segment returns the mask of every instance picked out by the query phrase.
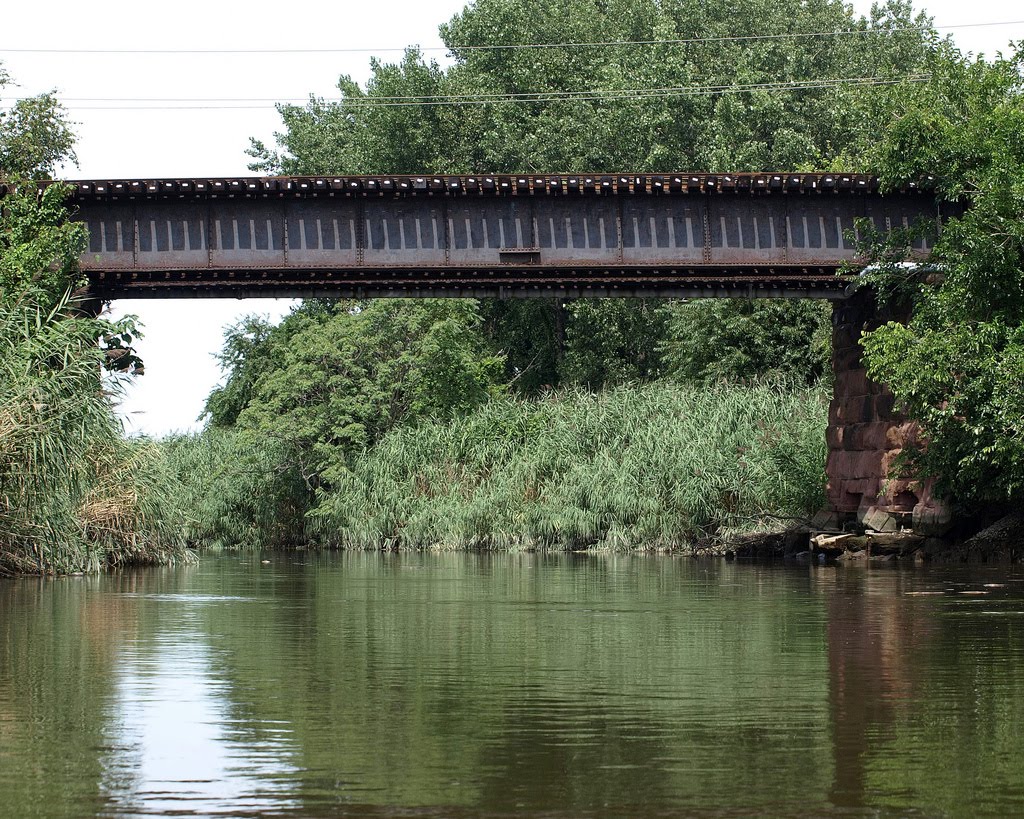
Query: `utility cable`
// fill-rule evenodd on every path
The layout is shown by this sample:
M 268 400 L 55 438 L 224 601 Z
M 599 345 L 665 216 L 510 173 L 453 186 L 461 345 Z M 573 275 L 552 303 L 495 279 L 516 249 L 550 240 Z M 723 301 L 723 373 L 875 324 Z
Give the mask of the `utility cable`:
M 432 107 L 518 103 L 593 102 L 656 98 L 710 96 L 729 93 L 747 93 L 759 91 L 790 91 L 813 90 L 847 87 L 863 87 L 896 85 L 906 82 L 918 83 L 928 80 L 930 75 L 919 74 L 898 78 L 882 78 L 878 77 L 757 83 L 737 85 L 674 87 L 643 89 L 617 89 L 563 92 L 533 92 L 518 94 L 475 94 L 410 97 L 350 97 L 317 101 L 332 105 L 351 105 L 352 111 L 359 108 Z M 184 105 L 133 105 L 117 106 L 67 105 L 67 110 L 258 110 L 270 107 L 266 105 L 205 104 Z M 182 102 L 232 102 L 232 100 L 189 100 L 183 98 Z M 240 102 L 253 102 L 257 100 L 236 100 Z M 162 102 L 173 100 L 151 100 Z
M 934 30 L 946 30 L 1019 25 L 1024 24 L 1024 20 L 1012 20 L 896 28 L 845 29 L 836 31 L 790 32 L 771 34 L 730 35 L 671 39 L 596 41 L 592 42 L 526 43 L 440 46 L 419 48 L 423 52 L 466 52 L 544 49 L 597 48 L 637 46 L 679 45 L 825 37 L 874 35 L 878 34 L 891 35 L 907 33 L 925 33 Z M 250 48 L 228 49 L 154 49 L 58 48 L 36 47 L 0 48 L 0 53 L 39 54 L 116 55 L 185 55 L 298 54 L 302 55 L 360 53 L 405 52 L 408 47 L 386 46 L 382 47 L 334 48 Z

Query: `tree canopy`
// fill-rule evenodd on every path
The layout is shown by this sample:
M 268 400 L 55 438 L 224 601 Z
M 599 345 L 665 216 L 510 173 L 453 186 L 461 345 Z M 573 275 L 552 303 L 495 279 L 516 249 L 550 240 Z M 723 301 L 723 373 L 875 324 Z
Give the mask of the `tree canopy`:
M 253 169 L 290 174 L 536 172 L 583 170 L 592 172 L 693 170 L 730 171 L 842 167 L 852 171 L 893 112 L 894 87 L 880 83 L 905 81 L 924 73 L 935 36 L 927 18 L 900 0 L 876 4 L 869 18 L 855 18 L 850 7 L 836 0 L 742 0 L 732 3 L 698 3 L 688 0 L 476 0 L 439 29 L 455 63 L 445 68 L 410 48 L 399 63 L 371 61 L 371 77 L 364 90 L 347 75 L 339 79 L 340 103 L 313 98 L 304 106 L 278 105 L 286 128 L 276 135 L 282 151 L 252 141 Z M 545 48 L 516 48 L 523 43 L 551 45 Z
M 922 277 L 917 271 L 882 265 L 874 280 L 884 293 L 910 300 L 912 315 L 908 324 L 890 323 L 865 337 L 869 374 L 889 385 L 909 414 L 921 422 L 928 443 L 912 459 L 917 472 L 938 478 L 938 488 L 949 497 L 969 506 L 992 501 L 1011 502 L 1024 498 L 1024 298 L 1024 82 L 1021 53 L 989 62 L 969 58 L 947 49 L 930 64 L 930 82 L 904 90 L 903 114 L 895 120 L 871 157 L 886 184 L 893 187 L 927 173 L 935 175 L 940 195 L 967 204 L 965 215 L 948 223 L 936 245 L 931 276 Z
M 876 4 L 868 17 L 856 17 L 849 6 L 834 0 L 748 0 L 727 4 L 670 0 L 477 0 L 439 28 L 454 63 L 445 67 L 410 48 L 397 63 L 373 60 L 365 89 L 345 75 L 339 79 L 340 101 L 311 98 L 305 106 L 278 105 L 284 124 L 274 149 L 254 139 L 250 148 L 254 171 L 293 174 L 702 170 L 863 169 L 868 150 L 903 102 L 897 85 L 923 76 L 938 40 L 927 18 L 899 0 Z M 682 377 L 732 377 L 796 368 L 801 380 L 821 371 L 829 353 L 817 343 L 826 324 L 816 309 L 769 306 L 664 308 L 660 302 L 633 300 L 625 302 L 482 302 L 483 331 L 506 359 L 506 378 L 524 394 L 571 382 L 595 387 L 661 376 L 670 371 Z M 683 338 L 709 357 L 701 367 L 684 366 L 664 353 Z M 723 358 L 716 353 L 731 340 L 743 340 L 745 351 Z M 768 339 L 760 327 L 789 321 L 788 329 Z M 790 353 L 779 354 L 778 343 L 790 344 Z M 715 326 L 728 313 L 728 330 Z
M 65 112 L 53 92 L 32 97 L 16 100 L 8 110 L 0 110 L 0 179 L 8 182 L 26 178 L 43 178 L 52 176 L 58 165 L 66 161 L 75 162 L 74 135 L 66 119 Z M 10 76 L 0 64 L 0 95 L 11 82 Z

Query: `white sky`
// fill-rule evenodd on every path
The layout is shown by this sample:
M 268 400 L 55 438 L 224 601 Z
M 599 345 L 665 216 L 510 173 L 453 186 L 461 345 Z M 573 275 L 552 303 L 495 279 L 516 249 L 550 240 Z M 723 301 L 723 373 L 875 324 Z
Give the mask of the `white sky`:
M 5 98 L 55 89 L 70 110 L 78 137 L 79 168 L 65 171 L 69 178 L 148 178 L 246 175 L 248 138 L 255 135 L 270 145 L 281 124 L 271 102 L 256 110 L 87 110 L 83 107 L 119 104 L 85 100 L 138 98 L 303 99 L 309 94 L 335 96 L 338 75 L 351 74 L 358 82 L 366 81 L 371 53 L 190 55 L 27 53 L 10 49 L 333 49 L 371 48 L 378 57 L 394 60 L 409 43 L 428 48 L 440 46 L 436 27 L 464 7 L 464 0 L 379 0 L 372 2 L 291 0 L 288 4 L 234 0 L 175 0 L 169 3 L 141 3 L 136 0 L 53 0 L 41 6 L 15 0 L 4 7 L 0 41 L 0 59 L 20 87 L 6 89 Z M 138 344 L 147 373 L 135 382 L 123 406 L 127 429 L 155 435 L 194 427 L 206 395 L 222 376 L 212 355 L 220 348 L 224 326 L 251 312 L 282 316 L 290 303 L 276 300 L 214 300 L 122 301 L 115 304 L 116 314 L 135 313 L 145 326 L 145 338 Z M 1024 7 L 1012 0 L 934 0 L 922 4 L 941 26 L 1024 20 Z M 1024 23 L 1012 25 L 955 29 L 951 32 L 962 49 L 991 54 L 1024 37 Z M 854 7 L 861 14 L 869 9 L 871 0 L 855 0 Z M 429 54 L 444 61 L 444 51 Z

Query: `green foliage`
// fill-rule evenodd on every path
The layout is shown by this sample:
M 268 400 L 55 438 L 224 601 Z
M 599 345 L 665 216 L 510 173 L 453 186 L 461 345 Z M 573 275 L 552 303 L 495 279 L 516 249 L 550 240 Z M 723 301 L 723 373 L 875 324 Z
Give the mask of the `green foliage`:
M 524 546 L 582 547 L 601 546 L 625 548 L 703 546 L 731 530 L 777 526 L 777 518 L 810 516 L 823 502 L 825 394 L 819 390 L 794 392 L 770 387 L 678 387 L 673 386 L 624 387 L 597 395 L 581 392 L 554 395 L 544 400 L 493 400 L 455 425 L 432 421 L 396 429 L 353 461 L 350 469 L 323 492 L 311 518 L 322 540 L 357 547 L 448 547 L 518 548 Z
M 630 94 L 633 89 L 684 89 L 873 77 L 903 79 L 925 68 L 933 37 L 923 16 L 914 17 L 909 2 L 877 4 L 869 18 L 855 19 L 849 6 L 830 0 L 819 2 L 749 0 L 728 4 L 697 4 L 675 0 L 478 0 L 441 27 L 441 35 L 456 61 L 445 70 L 410 49 L 399 63 L 371 62 L 372 76 L 364 91 L 347 76 L 340 79 L 341 103 L 312 99 L 307 106 L 280 105 L 286 131 L 277 135 L 283 154 L 254 143 L 252 151 L 258 169 L 297 173 L 508 172 L 583 169 L 594 171 L 698 169 L 738 171 L 822 166 L 858 155 L 893 110 L 888 86 L 766 90 L 727 94 Z M 478 50 L 482 46 L 540 43 L 676 40 L 721 37 L 716 41 L 606 47 Z M 741 31 L 793 35 L 853 29 L 865 35 L 743 41 L 730 38 Z M 429 104 L 467 94 L 496 101 L 461 105 Z M 404 97 L 412 105 L 374 105 L 374 99 Z M 515 94 L 538 94 L 540 101 L 509 100 Z M 589 99 L 551 100 L 566 94 L 583 93 Z
M 87 245 L 87 236 L 84 224 L 68 222 L 65 201 L 66 189 L 60 185 L 49 186 L 36 195 L 35 185 L 28 184 L 21 193 L 10 193 L 0 201 L 0 292 L 9 297 L 26 288 L 30 288 L 51 303 L 59 301 L 69 289 L 73 289 L 83 282 L 77 264 L 78 257 Z
M 183 517 L 183 536 L 189 544 L 217 547 L 269 548 L 302 544 L 308 540 L 304 517 L 313 500 L 311 491 L 297 470 L 289 466 L 287 448 L 271 439 L 262 439 L 230 429 L 209 428 L 200 434 L 172 436 L 163 440 L 161 446 L 178 486 L 176 502 Z
M 502 358 L 490 352 L 480 331 L 482 322 L 475 301 L 379 300 L 364 304 L 343 303 L 334 308 L 317 306 L 301 309 L 287 319 L 279 332 L 248 322 L 229 335 L 222 360 L 239 362 L 224 387 L 212 395 L 207 408 L 221 424 L 233 419 L 239 428 L 259 438 L 269 438 L 289 452 L 285 463 L 299 472 L 310 486 L 316 486 L 335 469 L 342 469 L 348 454 L 369 445 L 394 426 L 424 417 L 450 418 L 481 404 L 498 390 L 505 369 Z
M 153 562 L 185 557 L 174 528 L 174 486 L 155 447 L 147 442 L 124 442 L 100 375 L 105 356 L 95 339 L 112 328 L 107 321 L 66 316 L 66 303 L 44 312 L 47 296 L 24 290 L 17 299 L 0 299 L 0 572 L 67 573 L 132 562 Z
M 874 278 L 883 293 L 897 288 L 910 297 L 913 315 L 906 327 L 892 322 L 867 335 L 864 342 L 870 376 L 888 384 L 910 415 L 921 422 L 928 445 L 911 454 L 916 470 L 938 478 L 938 489 L 967 508 L 994 501 L 1019 502 L 1024 496 L 1024 312 L 1024 104 L 1020 56 L 988 63 L 947 51 L 934 63 L 932 80 L 925 86 L 907 91 L 907 110 L 880 143 L 875 158 L 886 184 L 895 185 L 935 173 L 941 194 L 967 204 L 965 215 L 948 223 L 936 246 L 932 262 L 938 275 L 924 277 L 883 265 Z
M 29 98 L 17 100 L 6 110 L 0 109 L 0 180 L 10 181 L 28 178 L 49 178 L 61 161 L 74 161 L 73 134 L 65 118 L 65 111 L 52 92 Z M 10 77 L 0 64 L 0 92 L 11 82 Z
M 203 417 L 208 417 L 212 427 L 232 427 L 236 422 L 239 414 L 253 399 L 257 383 L 261 377 L 279 363 L 280 355 L 276 355 L 285 345 L 276 342 L 278 338 L 285 340 L 296 321 L 293 314 L 275 327 L 261 316 L 249 315 L 225 330 L 223 347 L 217 357 L 222 369 L 230 374 L 225 383 L 213 389 L 205 402 Z
M 862 157 L 903 100 L 889 85 L 747 90 L 740 93 L 677 93 L 671 89 L 827 81 L 856 78 L 904 79 L 927 70 L 936 39 L 925 16 L 915 16 L 908 1 L 877 4 L 868 18 L 855 18 L 850 7 L 834 0 L 702 4 L 669 0 L 477 0 L 441 27 L 441 35 L 456 61 L 444 69 L 411 48 L 397 64 L 374 60 L 365 90 L 345 76 L 339 80 L 340 103 L 312 98 L 306 106 L 279 105 L 285 129 L 276 135 L 279 151 L 253 141 L 254 170 L 292 174 L 604 171 L 741 170 L 864 168 Z M 669 347 L 668 322 L 651 304 L 601 301 L 565 305 L 553 302 L 485 305 L 482 309 L 493 345 L 507 353 L 508 379 L 524 394 L 564 384 L 612 384 L 662 375 L 662 350 Z M 539 43 L 689 40 L 697 37 L 721 40 L 621 46 L 482 50 L 478 47 Z M 817 365 L 806 364 L 807 322 L 798 314 L 794 331 L 777 336 L 794 347 L 787 354 L 802 376 Z M 726 340 L 713 326 L 694 322 L 686 335 L 705 351 Z M 736 41 L 738 32 L 797 35 L 853 30 L 864 34 Z M 667 93 L 641 94 L 632 89 L 670 89 Z M 448 104 L 467 95 L 478 101 L 457 105 Z M 587 99 L 551 99 L 570 93 Z M 729 356 L 750 358 L 742 347 Z M 744 308 L 731 311 L 736 326 Z M 511 99 L 529 93 L 541 99 Z
M 479 309 L 484 320 L 483 331 L 495 348 L 503 352 L 506 364 L 506 377 L 514 390 L 524 394 L 531 394 L 558 385 L 561 377 L 561 364 L 565 355 L 565 329 L 568 318 L 563 299 L 492 300 L 481 300 Z
M 76 261 L 87 243 L 84 226 L 67 222 L 64 187 L 55 184 L 40 190 L 29 179 L 50 173 L 57 163 L 70 157 L 71 133 L 55 100 L 47 95 L 17 102 L 9 111 L 0 113 L 0 176 L 10 186 L 0 201 L 0 574 L 16 572 L 61 573 L 90 570 L 133 562 L 159 562 L 188 558 L 180 541 L 173 502 L 176 487 L 159 450 L 148 441 L 124 441 L 113 411 L 111 391 L 117 391 L 120 376 L 101 377 L 104 368 L 120 373 L 142 370 L 131 346 L 138 333 L 131 317 L 115 322 L 86 316 L 70 295 L 82 282 Z M 0 88 L 8 78 L 0 71 Z
M 627 383 L 642 383 L 658 377 L 663 373 L 663 357 L 659 346 L 666 333 L 667 314 L 664 301 L 647 299 L 626 299 L 598 300 L 574 300 L 567 309 L 569 315 L 566 333 L 566 350 L 560 371 L 562 383 L 581 385 L 593 389 Z
M 668 333 L 662 349 L 668 374 L 681 381 L 690 381 L 750 379 L 767 375 L 806 384 L 829 378 L 831 371 L 831 305 L 826 302 L 794 300 L 696 300 L 672 304 L 668 308 Z

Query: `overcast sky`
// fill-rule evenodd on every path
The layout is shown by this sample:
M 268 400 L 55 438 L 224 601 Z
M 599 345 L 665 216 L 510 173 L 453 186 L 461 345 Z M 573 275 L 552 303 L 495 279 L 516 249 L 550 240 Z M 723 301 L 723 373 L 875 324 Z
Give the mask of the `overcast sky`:
M 350 74 L 361 83 L 367 79 L 370 55 L 394 60 L 411 43 L 429 49 L 441 47 L 436 28 L 466 5 L 462 0 L 399 0 L 267 3 L 226 0 L 176 0 L 172 3 L 141 3 L 136 0 L 52 0 L 42 6 L 22 1 L 5 4 L 0 32 L 0 59 L 20 87 L 6 89 L 5 98 L 55 89 L 68 108 L 78 136 L 79 168 L 66 168 L 66 177 L 105 179 L 247 175 L 245 150 L 252 135 L 272 144 L 279 122 L 272 100 L 304 100 L 310 93 L 334 97 L 339 74 Z M 116 302 L 116 312 L 137 314 L 145 326 L 145 337 L 138 347 L 146 363 L 146 375 L 137 380 L 123 406 L 127 429 L 155 435 L 194 427 L 205 397 L 222 376 L 212 355 L 220 346 L 224 326 L 251 312 L 282 316 L 289 303 L 267 300 L 179 300 Z M 935 0 L 923 5 L 941 26 L 1024 20 L 1024 6 L 1007 0 Z M 369 49 L 365 52 L 284 54 L 112 54 L 32 53 L 26 49 Z M 1008 25 L 950 30 L 962 49 L 991 54 L 1024 37 L 1024 23 Z M 167 103 L 141 101 L 166 98 L 224 100 L 223 105 L 257 105 L 251 109 L 166 110 Z M 867 12 L 870 0 L 853 2 L 857 12 Z M 267 103 L 228 103 L 256 98 Z M 428 53 L 443 62 L 444 50 Z M 122 106 L 135 110 L 97 110 Z

